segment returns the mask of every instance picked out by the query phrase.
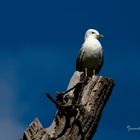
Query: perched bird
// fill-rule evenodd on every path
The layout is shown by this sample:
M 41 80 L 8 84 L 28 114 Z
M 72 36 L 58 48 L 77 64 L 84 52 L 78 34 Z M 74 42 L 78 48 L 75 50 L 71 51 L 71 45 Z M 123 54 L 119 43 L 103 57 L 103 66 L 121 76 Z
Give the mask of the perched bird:
M 103 51 L 102 46 L 98 40 L 97 38 L 103 37 L 103 35 L 102 34 L 98 34 L 100 33 L 94 29 L 90 29 L 86 31 L 85 35 L 85 39 L 84 43 L 83 43 L 78 56 L 77 58 L 76 65 L 76 70 L 81 72 L 82 70 L 85 74 L 85 76 L 91 77 L 91 76 L 96 74 L 99 73 L 100 70 L 103 64 Z

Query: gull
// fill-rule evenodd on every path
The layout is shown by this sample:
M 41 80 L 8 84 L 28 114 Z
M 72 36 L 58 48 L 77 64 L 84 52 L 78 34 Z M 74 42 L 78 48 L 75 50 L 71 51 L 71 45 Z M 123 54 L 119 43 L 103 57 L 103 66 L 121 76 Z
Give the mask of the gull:
M 77 58 L 76 65 L 76 69 L 77 71 L 84 72 L 85 76 L 91 77 L 93 75 L 98 74 L 103 64 L 103 51 L 102 46 L 98 39 L 99 38 L 104 36 L 97 31 L 98 30 L 92 29 L 88 29 L 85 34 L 85 40 L 79 52 L 79 54 Z

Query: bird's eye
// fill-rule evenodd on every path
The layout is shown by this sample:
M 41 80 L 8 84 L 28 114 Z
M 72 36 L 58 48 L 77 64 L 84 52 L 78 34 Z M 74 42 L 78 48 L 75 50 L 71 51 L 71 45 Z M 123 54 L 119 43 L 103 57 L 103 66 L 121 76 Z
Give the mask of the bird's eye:
M 93 34 L 94 34 L 94 32 L 90 32 Z

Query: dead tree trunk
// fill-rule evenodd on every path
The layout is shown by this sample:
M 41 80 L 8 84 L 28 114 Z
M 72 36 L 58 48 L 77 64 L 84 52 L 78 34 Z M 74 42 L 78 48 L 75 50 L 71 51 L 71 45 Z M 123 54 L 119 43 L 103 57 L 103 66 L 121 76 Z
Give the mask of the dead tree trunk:
M 47 95 L 56 106 L 58 110 L 54 119 L 54 120 L 49 128 L 43 128 L 41 124 L 38 119 L 36 119 L 28 126 L 30 127 L 25 130 L 22 140 L 91 140 L 96 131 L 98 124 L 99 121 L 104 107 L 111 94 L 114 85 L 114 81 L 111 79 L 106 77 L 100 76 L 92 76 L 92 78 L 84 78 L 83 73 L 78 72 L 76 71 L 73 75 L 71 79 L 68 87 L 68 91 L 61 93 L 58 92 L 56 95 L 56 100 L 54 100 L 48 93 Z

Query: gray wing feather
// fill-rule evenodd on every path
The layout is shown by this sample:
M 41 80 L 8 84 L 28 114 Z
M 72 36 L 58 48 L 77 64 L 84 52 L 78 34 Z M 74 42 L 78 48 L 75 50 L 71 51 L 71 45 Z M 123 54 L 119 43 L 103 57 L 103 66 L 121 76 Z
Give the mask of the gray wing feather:
M 102 67 L 104 62 L 104 56 L 105 55 L 101 54 L 102 55 L 102 59 L 101 64 L 99 68 L 96 72 L 98 74 Z
M 78 56 L 76 62 L 76 70 L 81 71 L 82 64 L 82 60 L 83 58 L 84 52 L 83 48 L 81 48 Z

